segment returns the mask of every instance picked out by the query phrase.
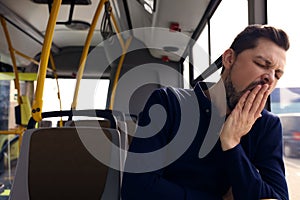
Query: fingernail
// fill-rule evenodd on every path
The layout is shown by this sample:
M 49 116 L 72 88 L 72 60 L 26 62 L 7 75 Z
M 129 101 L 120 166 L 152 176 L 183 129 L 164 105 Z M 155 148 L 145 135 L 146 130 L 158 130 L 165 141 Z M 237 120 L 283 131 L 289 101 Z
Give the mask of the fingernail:
M 264 84 L 263 87 L 263 89 L 268 90 L 269 86 L 268 84 Z
M 269 84 L 265 84 L 268 89 L 270 86 Z

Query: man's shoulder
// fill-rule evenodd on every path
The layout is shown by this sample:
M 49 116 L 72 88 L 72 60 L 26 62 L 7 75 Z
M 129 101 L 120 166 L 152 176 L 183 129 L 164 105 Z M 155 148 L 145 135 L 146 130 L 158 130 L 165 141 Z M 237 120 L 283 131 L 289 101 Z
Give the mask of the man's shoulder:
M 157 92 L 161 94 L 164 94 L 168 96 L 171 96 L 179 98 L 187 98 L 193 96 L 194 96 L 195 92 L 194 89 L 179 88 L 170 86 L 166 87 L 165 87 L 157 89 L 155 92 Z

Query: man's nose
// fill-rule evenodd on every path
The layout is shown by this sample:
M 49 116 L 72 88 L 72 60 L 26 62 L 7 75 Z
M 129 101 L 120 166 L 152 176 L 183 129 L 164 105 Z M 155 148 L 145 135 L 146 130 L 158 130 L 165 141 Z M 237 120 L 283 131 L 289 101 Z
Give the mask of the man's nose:
M 270 84 L 270 85 L 274 83 L 276 78 L 275 75 L 275 70 L 269 70 L 268 72 L 262 75 L 262 79 L 264 83 Z

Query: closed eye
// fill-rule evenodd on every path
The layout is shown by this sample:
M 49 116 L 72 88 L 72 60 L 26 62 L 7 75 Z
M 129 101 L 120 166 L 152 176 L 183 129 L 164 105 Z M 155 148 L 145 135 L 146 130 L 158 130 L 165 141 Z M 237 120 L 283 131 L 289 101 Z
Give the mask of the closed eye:
M 262 63 L 255 61 L 254 62 L 255 64 L 260 67 L 264 69 L 269 70 L 271 68 L 275 68 L 267 63 L 262 64 Z M 284 70 L 278 69 L 276 70 L 275 71 L 275 77 L 278 81 L 282 76 L 284 72 L 282 71 Z
M 255 61 L 254 62 L 255 64 L 260 67 L 266 69 L 268 69 L 272 66 L 264 64 L 263 64 L 259 62 Z
M 284 72 L 281 70 L 275 70 L 275 78 L 278 80 L 281 78 Z

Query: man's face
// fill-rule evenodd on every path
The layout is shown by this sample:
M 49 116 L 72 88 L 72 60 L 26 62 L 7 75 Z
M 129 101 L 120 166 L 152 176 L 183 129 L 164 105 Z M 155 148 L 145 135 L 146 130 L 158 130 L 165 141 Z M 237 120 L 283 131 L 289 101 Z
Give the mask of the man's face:
M 261 84 L 269 84 L 269 90 L 272 91 L 275 87 L 278 81 L 283 74 L 285 64 L 286 60 L 286 54 L 285 50 L 279 47 L 274 43 L 266 39 L 260 39 L 256 48 L 252 49 L 248 49 L 242 52 L 236 57 L 232 56 L 232 62 L 226 68 L 228 71 L 227 75 L 224 80 L 226 92 L 227 104 L 230 110 L 233 110 L 242 95 L 248 90 L 252 90 L 256 85 Z

